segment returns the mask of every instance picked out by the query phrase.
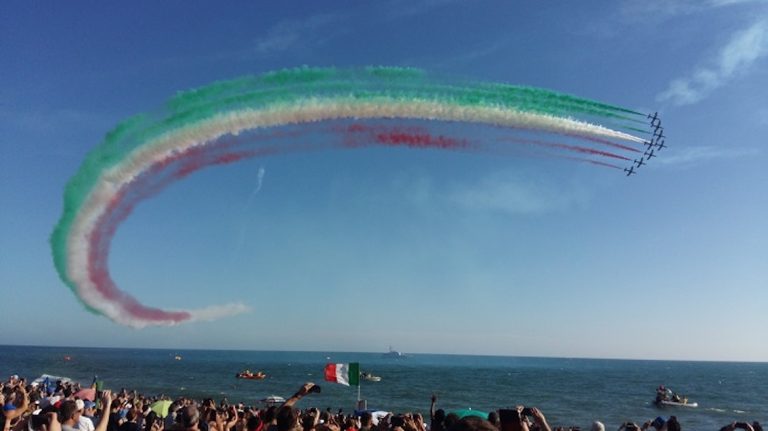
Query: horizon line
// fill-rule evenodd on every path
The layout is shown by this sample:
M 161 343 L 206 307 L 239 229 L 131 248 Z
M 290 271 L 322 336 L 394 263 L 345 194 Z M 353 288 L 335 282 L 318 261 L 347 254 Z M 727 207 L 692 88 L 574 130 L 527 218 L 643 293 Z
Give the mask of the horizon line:
M 406 358 L 410 355 L 424 355 L 458 356 L 481 357 L 514 358 L 541 359 L 596 360 L 631 361 L 664 362 L 688 362 L 721 363 L 768 364 L 768 360 L 728 360 L 706 359 L 676 359 L 654 358 L 598 357 L 574 356 L 552 356 L 530 355 L 484 354 L 419 352 L 401 352 Z M 254 349 L 181 347 L 177 348 L 167 347 L 131 347 L 125 346 L 121 347 L 99 346 L 62 346 L 27 344 L 0 344 L 0 347 L 19 347 L 71 349 L 103 349 L 126 350 L 157 350 L 180 351 L 209 351 L 264 352 L 299 353 L 325 353 L 348 354 L 378 354 L 385 355 L 387 351 L 376 351 L 372 352 L 360 351 L 305 350 L 270 350 Z

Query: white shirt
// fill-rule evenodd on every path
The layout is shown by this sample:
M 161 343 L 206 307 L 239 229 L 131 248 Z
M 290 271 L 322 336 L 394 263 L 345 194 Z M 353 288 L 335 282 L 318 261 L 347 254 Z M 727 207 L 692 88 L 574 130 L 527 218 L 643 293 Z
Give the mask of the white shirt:
M 79 419 L 78 423 L 75 428 L 79 431 L 95 431 L 95 428 L 93 423 L 91 419 L 83 415 L 81 415 Z

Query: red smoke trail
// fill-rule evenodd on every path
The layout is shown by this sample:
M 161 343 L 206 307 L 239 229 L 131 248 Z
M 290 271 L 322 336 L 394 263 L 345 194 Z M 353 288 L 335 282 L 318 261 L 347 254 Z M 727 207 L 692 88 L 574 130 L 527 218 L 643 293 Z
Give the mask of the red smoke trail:
M 542 146 L 553 148 L 559 148 L 582 153 L 619 159 L 628 161 L 633 159 L 613 153 L 587 147 L 572 145 L 536 140 L 511 137 L 512 138 L 501 138 L 507 141 L 518 143 Z
M 596 137 L 588 137 L 580 135 L 572 134 L 564 134 L 567 136 L 582 139 L 593 142 L 598 143 L 616 148 L 622 149 L 628 151 L 638 153 L 643 152 L 635 148 L 620 144 L 614 142 L 609 140 Z
M 181 322 L 189 319 L 191 315 L 187 312 L 173 312 L 145 306 L 129 295 L 119 290 L 109 274 L 108 265 L 110 245 L 117 228 L 131 213 L 138 203 L 162 190 L 165 186 L 206 166 L 229 164 L 249 157 L 264 156 L 280 152 L 280 148 L 274 147 L 245 151 L 221 151 L 221 147 L 214 148 L 196 147 L 163 160 L 153 165 L 118 193 L 109 203 L 105 211 L 97 222 L 88 239 L 89 243 L 88 267 L 89 277 L 99 293 L 108 301 L 119 303 L 131 317 L 143 320 Z M 173 171 L 158 181 L 156 178 L 169 170 Z M 224 150 L 231 145 L 224 144 Z
M 420 127 L 403 127 L 369 126 L 362 124 L 353 124 L 343 128 L 334 128 L 335 131 L 343 133 L 345 137 L 344 145 L 350 147 L 357 147 L 371 143 L 389 146 L 402 146 L 421 149 L 427 148 L 460 150 L 477 149 L 477 147 L 466 140 L 447 137 L 442 135 L 434 136 L 425 129 Z

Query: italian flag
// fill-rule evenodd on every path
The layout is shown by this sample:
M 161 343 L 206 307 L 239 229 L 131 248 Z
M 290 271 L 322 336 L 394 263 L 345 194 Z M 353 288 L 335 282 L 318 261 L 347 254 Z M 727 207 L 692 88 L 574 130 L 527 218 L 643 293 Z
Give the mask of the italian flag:
M 359 386 L 359 363 L 338 363 L 336 364 L 330 363 L 325 366 L 325 380 L 327 381 L 334 382 L 348 386 L 350 385 Z

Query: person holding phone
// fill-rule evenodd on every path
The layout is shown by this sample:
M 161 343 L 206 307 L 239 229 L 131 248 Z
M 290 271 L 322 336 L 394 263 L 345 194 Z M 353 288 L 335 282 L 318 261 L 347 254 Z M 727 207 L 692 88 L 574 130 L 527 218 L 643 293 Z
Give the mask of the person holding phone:
M 552 431 L 543 413 L 538 409 L 534 407 L 526 408 L 528 407 L 519 406 L 514 409 L 505 409 L 499 410 L 499 417 L 501 425 L 501 431 L 529 431 L 528 421 L 524 420 L 528 417 L 532 418 L 534 423 L 543 431 Z

